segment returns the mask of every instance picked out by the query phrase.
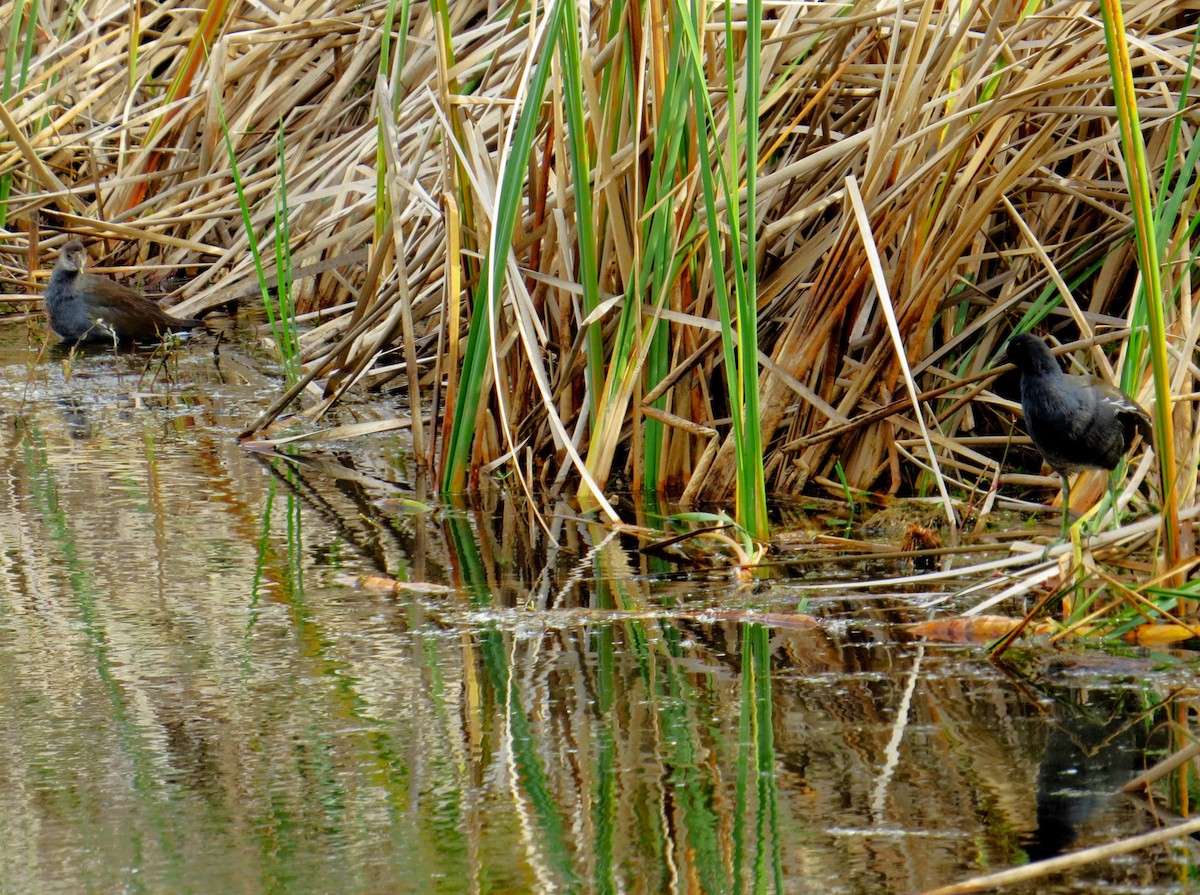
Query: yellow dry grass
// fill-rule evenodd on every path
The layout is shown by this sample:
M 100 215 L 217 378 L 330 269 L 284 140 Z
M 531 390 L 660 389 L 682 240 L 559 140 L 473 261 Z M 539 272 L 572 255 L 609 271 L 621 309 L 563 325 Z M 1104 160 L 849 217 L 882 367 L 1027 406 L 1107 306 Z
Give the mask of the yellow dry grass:
M 445 32 L 432 5 L 414 3 L 401 59 L 398 29 L 381 67 L 387 3 L 126 3 L 113 0 L 35 5 L 36 28 L 26 29 L 28 3 L 0 2 L 0 35 L 35 34 L 25 79 L 19 58 L 0 105 L 0 174 L 9 182 L 0 257 L 8 291 L 27 294 L 68 232 L 96 237 L 124 264 L 153 263 L 197 271 L 176 310 L 188 315 L 259 292 L 222 139 L 216 99 L 225 110 L 258 237 L 270 239 L 278 180 L 274 134 L 282 120 L 299 311 L 323 310 L 300 338 L 307 378 L 325 387 L 318 411 L 345 391 L 402 381 L 435 428 L 415 431 L 419 454 L 437 464 L 438 423 L 454 399 L 461 336 L 471 331 L 468 296 L 494 216 L 499 169 L 535 63 L 546 10 L 455 2 Z M 969 380 L 990 368 L 1013 325 L 1044 303 L 1067 341 L 1127 326 L 1136 267 L 1099 9 L 1088 3 L 1052 3 L 1028 13 L 1023 3 L 786 3 L 766 5 L 759 208 L 761 396 L 769 489 L 788 493 L 831 480 L 838 461 L 851 487 L 912 488 L 929 464 L 928 443 L 953 486 L 972 493 L 1004 480 L 996 437 L 1009 408 L 985 390 L 968 404 L 966 385 L 925 403 L 926 442 L 906 401 L 886 416 L 873 412 L 904 396 L 900 367 L 866 261 L 877 252 L 912 370 L 926 391 Z M 571 477 L 564 437 L 586 450 L 583 338 L 572 169 L 565 145 L 561 73 L 552 76 L 513 239 L 506 299 L 496 312 L 494 356 L 473 450 L 480 467 L 506 454 L 547 485 Z M 603 306 L 596 319 L 611 344 L 617 307 L 653 298 L 631 293 L 643 256 L 642 201 L 666 79 L 664 41 L 681 9 L 654 1 L 642 7 L 596 6 L 584 9 L 583 65 Z M 660 471 L 665 482 L 695 499 L 724 499 L 733 488 L 733 466 L 711 288 L 712 263 L 702 239 L 682 240 L 685 224 L 702 212 L 693 158 L 678 166 L 679 268 L 662 306 L 672 372 L 659 381 L 637 380 L 624 425 L 604 430 L 614 476 L 638 480 L 637 438 L 647 414 L 666 424 Z M 1138 2 L 1126 9 L 1151 169 L 1161 183 L 1194 34 L 1194 17 L 1162 2 Z M 1197 333 L 1187 263 L 1167 269 L 1177 394 L 1192 394 Z M 727 35 L 722 7 L 711 8 L 704 46 L 719 128 L 738 127 L 737 111 L 721 96 Z M 1183 466 L 1194 471 L 1197 441 L 1192 404 L 1180 402 Z M 861 191 L 870 228 L 869 248 L 849 209 L 847 178 Z M 1189 260 L 1191 195 L 1167 249 Z M 1180 155 L 1192 146 L 1197 116 L 1185 112 Z M 1195 475 L 1182 482 L 1181 505 L 1195 503 Z M 732 10 L 735 61 L 742 6 Z M 1109 360 L 1096 348 L 1085 357 L 1102 370 Z M 632 79 L 612 88 L 618 69 Z

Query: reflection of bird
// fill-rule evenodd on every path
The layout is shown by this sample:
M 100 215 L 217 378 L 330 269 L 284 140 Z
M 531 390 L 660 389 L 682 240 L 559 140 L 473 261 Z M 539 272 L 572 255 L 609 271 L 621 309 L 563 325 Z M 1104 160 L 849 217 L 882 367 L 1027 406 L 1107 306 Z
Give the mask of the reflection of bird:
M 1061 477 L 1063 496 L 1062 536 L 1067 537 L 1070 489 L 1069 476 L 1085 468 L 1114 469 L 1131 446 L 1136 432 L 1140 432 L 1148 443 L 1152 443 L 1152 432 L 1148 413 L 1121 391 L 1097 378 L 1072 375 L 1063 372 L 1047 346 L 1031 334 L 1018 334 L 1009 341 L 1006 350 L 1007 358 L 1021 373 L 1021 401 L 1027 432 L 1044 459 Z
M 44 299 L 51 327 L 60 338 L 67 341 L 113 341 L 117 342 L 158 341 L 164 333 L 189 330 L 202 324 L 198 319 L 172 317 L 152 301 L 131 289 L 110 279 L 85 272 L 88 256 L 81 241 L 73 239 L 62 248 L 49 283 Z
M 1043 683 L 1036 690 L 1055 704 L 1052 718 L 1047 718 L 1050 732 L 1038 770 L 1036 805 L 1038 829 L 1026 837 L 1024 848 L 1031 861 L 1043 860 L 1066 852 L 1097 812 L 1117 801 L 1117 794 L 1142 764 L 1150 725 L 1139 720 L 1143 711 L 1135 690 L 1108 691 L 1065 689 Z M 1048 679 L 1058 675 L 1047 667 Z

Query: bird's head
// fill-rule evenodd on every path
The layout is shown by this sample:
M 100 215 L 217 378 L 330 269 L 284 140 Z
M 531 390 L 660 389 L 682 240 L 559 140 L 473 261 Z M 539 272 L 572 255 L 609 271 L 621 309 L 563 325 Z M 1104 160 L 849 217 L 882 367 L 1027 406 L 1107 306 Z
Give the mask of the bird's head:
M 1060 368 L 1046 344 L 1034 335 L 1027 333 L 1021 333 L 1012 337 L 1005 348 L 1005 359 L 1016 366 L 1022 374 L 1060 372 Z
M 87 266 L 88 256 L 82 242 L 77 239 L 72 239 L 64 245 L 60 252 L 56 265 L 58 269 L 70 272 L 77 272 L 82 270 Z

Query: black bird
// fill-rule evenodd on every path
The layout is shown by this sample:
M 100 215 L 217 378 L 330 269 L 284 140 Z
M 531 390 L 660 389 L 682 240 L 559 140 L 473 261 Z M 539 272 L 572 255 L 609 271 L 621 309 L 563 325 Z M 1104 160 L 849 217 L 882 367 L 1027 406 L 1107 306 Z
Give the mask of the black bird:
M 1006 348 L 1007 359 L 1021 372 L 1021 403 L 1028 433 L 1044 459 L 1061 477 L 1063 497 L 1062 538 L 1068 535 L 1070 483 L 1069 476 L 1086 468 L 1113 470 L 1132 445 L 1136 433 L 1140 432 L 1148 444 L 1153 444 L 1149 414 L 1123 392 L 1097 378 L 1064 373 L 1047 346 L 1031 333 L 1012 336 Z M 1110 480 L 1110 493 L 1114 483 Z
M 88 257 L 81 240 L 71 239 L 61 250 L 44 297 L 45 304 L 51 327 L 60 338 L 68 342 L 109 341 L 126 343 L 137 341 L 158 341 L 165 333 L 189 330 L 203 324 L 197 319 L 177 318 L 168 314 L 154 302 L 135 291 L 110 279 L 85 272 Z

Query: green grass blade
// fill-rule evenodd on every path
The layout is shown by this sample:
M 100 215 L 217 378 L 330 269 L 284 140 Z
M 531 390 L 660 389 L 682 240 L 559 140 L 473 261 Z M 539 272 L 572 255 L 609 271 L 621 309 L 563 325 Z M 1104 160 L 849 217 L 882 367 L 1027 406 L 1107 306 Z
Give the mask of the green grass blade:
M 592 314 L 600 304 L 597 246 L 592 198 L 591 161 L 585 112 L 578 13 L 573 5 L 567 11 L 567 26 L 563 29 L 559 45 L 562 58 L 566 90 L 564 96 L 568 127 L 568 138 L 575 189 L 575 216 L 579 272 L 579 280 L 583 290 L 583 309 L 585 317 Z M 585 344 L 587 352 L 586 365 L 587 387 L 591 396 L 598 396 L 602 379 L 603 347 L 601 323 L 595 322 L 589 326 Z M 594 428 L 596 400 L 589 403 Z
M 295 330 L 295 299 L 293 287 L 290 228 L 286 174 L 286 155 L 284 122 L 281 117 L 277 132 L 277 162 L 279 170 L 279 190 L 277 196 L 275 224 L 276 288 L 277 313 L 272 315 L 271 303 L 267 302 L 268 312 L 277 346 L 284 364 L 287 382 L 289 386 L 298 381 L 300 374 L 299 348 Z
M 258 237 L 255 232 L 231 136 L 219 95 L 215 100 L 223 138 L 231 168 L 231 176 L 237 196 L 244 227 L 254 263 L 263 304 L 273 333 L 276 339 L 290 384 L 296 380 L 292 376 L 298 376 L 298 353 L 294 348 L 289 351 L 289 343 L 285 337 L 287 331 L 284 327 L 290 324 L 281 323 L 277 318 L 277 309 L 272 299 L 263 264 Z M 279 243 L 278 214 L 277 210 L 276 241 L 277 261 L 281 260 Z M 290 260 L 282 259 L 287 261 L 288 294 L 290 297 Z M 291 298 L 280 296 L 281 307 L 286 307 Z M 286 217 L 286 194 L 284 190 L 283 208 Z M 277 278 L 282 275 L 282 266 L 277 272 Z M 281 166 L 281 189 L 283 183 Z
M 1180 560 L 1178 536 L 1179 518 L 1174 437 L 1165 315 L 1159 254 L 1144 140 L 1142 135 L 1120 0 L 1102 0 L 1101 7 L 1112 75 L 1115 102 L 1120 125 L 1130 191 L 1138 258 L 1144 284 L 1143 294 L 1150 332 L 1150 350 L 1156 396 L 1155 411 L 1156 451 L 1162 485 L 1163 517 L 1162 533 L 1165 555 L 1169 568 L 1177 568 Z
M 694 93 L 699 109 L 700 176 L 706 214 L 715 302 L 720 318 L 725 371 L 730 398 L 737 473 L 737 522 L 755 537 L 768 537 L 759 402 L 755 204 L 760 83 L 758 73 L 761 62 L 761 22 L 755 25 L 756 13 L 748 8 L 745 67 L 746 73 L 744 110 L 747 126 L 745 141 L 746 187 L 746 226 L 742 227 L 738 187 L 728 171 L 738 168 L 742 142 L 735 127 L 731 127 L 725 161 L 715 149 L 715 136 L 719 131 L 709 96 L 698 32 L 687 29 Z M 727 49 L 727 89 L 732 97 L 738 88 L 737 68 Z M 731 290 L 725 274 L 725 253 L 720 234 L 723 227 L 729 231 L 728 248 L 733 279 Z M 726 218 L 720 218 L 715 204 L 718 185 L 727 206 Z M 726 27 L 732 35 L 734 26 L 727 15 Z M 716 174 L 709 168 L 708 159 L 715 159 Z
M 503 163 L 500 181 L 498 211 L 491 235 L 474 301 L 472 322 L 463 363 L 462 386 L 458 394 L 452 426 L 447 435 L 449 446 L 442 482 L 443 492 L 462 492 L 465 487 L 478 414 L 482 406 L 483 392 L 492 345 L 492 315 L 498 305 L 504 282 L 505 267 L 518 211 L 522 198 L 528 159 L 531 151 L 554 55 L 553 45 L 565 19 L 565 0 L 557 0 L 551 12 L 544 39 L 548 44 L 539 55 L 524 105 L 520 112 L 512 143 Z

